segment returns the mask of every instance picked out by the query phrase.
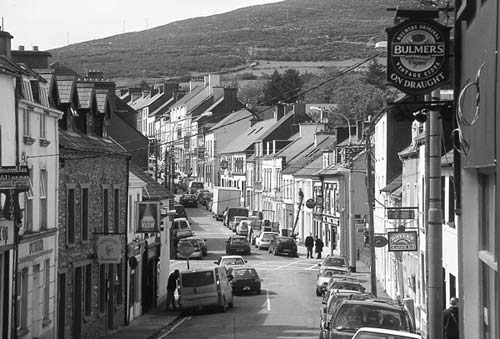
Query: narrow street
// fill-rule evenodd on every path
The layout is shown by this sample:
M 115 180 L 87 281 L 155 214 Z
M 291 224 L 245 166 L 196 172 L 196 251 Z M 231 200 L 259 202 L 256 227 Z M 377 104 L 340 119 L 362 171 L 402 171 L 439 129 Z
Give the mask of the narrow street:
M 320 299 L 315 294 L 316 275 L 319 259 L 291 258 L 269 254 L 264 250 L 259 250 L 252 246 L 252 254 L 244 257 L 248 260 L 248 265 L 255 267 L 263 280 L 261 295 L 235 296 L 234 308 L 222 313 L 210 310 L 188 315 L 179 319 L 155 338 L 292 338 L 317 338 L 319 334 L 319 311 Z M 208 250 L 208 256 L 200 260 L 190 260 L 190 268 L 209 266 L 220 256 L 225 254 L 225 240 L 233 233 L 221 224 L 223 223 L 213 219 L 210 212 L 202 208 L 187 208 L 188 217 L 192 225 L 194 232 L 207 240 Z M 186 269 L 186 260 L 172 260 L 171 269 Z

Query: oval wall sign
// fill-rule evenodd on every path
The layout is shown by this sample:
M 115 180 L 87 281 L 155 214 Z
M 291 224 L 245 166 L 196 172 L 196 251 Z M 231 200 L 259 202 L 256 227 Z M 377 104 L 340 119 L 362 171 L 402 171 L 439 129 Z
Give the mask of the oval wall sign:
M 377 247 L 383 247 L 387 245 L 388 243 L 388 241 L 386 237 L 378 235 L 379 236 L 374 236 L 374 246 Z
M 313 208 L 315 207 L 316 203 L 314 200 L 315 199 L 308 199 L 305 204 L 306 204 L 307 207 L 312 209 Z

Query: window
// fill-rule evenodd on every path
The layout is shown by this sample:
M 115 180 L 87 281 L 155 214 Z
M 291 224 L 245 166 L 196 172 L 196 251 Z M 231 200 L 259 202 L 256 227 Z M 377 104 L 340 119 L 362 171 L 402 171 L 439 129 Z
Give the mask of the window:
M 31 136 L 30 125 L 30 112 L 28 109 L 24 109 L 23 112 L 23 135 L 27 137 L 29 137 Z
M 74 244 L 75 242 L 75 189 L 73 188 L 68 188 L 67 193 L 67 227 L 66 232 L 67 244 Z
M 29 177 L 30 187 L 28 191 L 26 191 L 25 196 L 25 201 L 24 216 L 23 220 L 26 233 L 27 232 L 32 232 L 33 230 L 33 202 L 34 198 L 32 182 L 33 178 L 33 172 L 32 167 L 29 172 Z
M 46 115 L 48 115 L 44 112 L 43 111 L 40 115 L 40 138 L 42 139 L 46 139 Z
M 100 314 L 105 312 L 106 300 L 107 289 L 106 272 L 106 265 L 102 263 L 99 267 L 99 310 Z
M 113 209 L 114 215 L 114 220 L 113 218 L 114 226 L 114 233 L 119 233 L 119 225 L 120 221 L 119 214 L 120 216 L 119 199 L 119 189 L 114 189 L 114 211 Z
M 89 264 L 85 266 L 84 289 L 85 292 L 84 297 L 84 315 L 87 316 L 91 316 L 92 304 L 92 264 Z
M 40 229 L 42 230 L 46 230 L 48 225 L 47 213 L 47 199 L 48 201 L 47 193 L 48 175 L 47 170 L 42 168 L 41 170 L 40 168 Z
M 88 241 L 88 187 L 82 187 L 81 190 L 81 241 Z
M 128 200 L 128 224 L 129 228 L 128 231 L 131 232 L 133 231 L 133 227 L 134 223 L 133 218 L 133 204 L 132 195 L 129 195 Z
M 44 322 L 49 320 L 50 310 L 50 276 L 51 278 L 50 271 L 50 259 L 46 259 L 48 260 L 45 260 L 44 269 L 44 286 L 43 291 L 44 295 L 43 308 L 43 318 Z
M 28 269 L 27 267 L 20 270 L 17 275 L 17 293 L 18 291 L 17 300 L 17 320 L 18 318 L 17 329 L 18 331 L 23 330 L 27 328 L 28 294 Z
M 448 215 L 449 217 L 448 222 L 449 226 L 453 227 L 454 229 L 455 225 L 455 196 L 454 183 L 454 179 L 453 177 L 449 177 L 448 198 Z
M 103 203 L 102 207 L 103 219 L 103 232 L 108 234 L 109 230 L 109 189 L 107 188 L 103 188 Z

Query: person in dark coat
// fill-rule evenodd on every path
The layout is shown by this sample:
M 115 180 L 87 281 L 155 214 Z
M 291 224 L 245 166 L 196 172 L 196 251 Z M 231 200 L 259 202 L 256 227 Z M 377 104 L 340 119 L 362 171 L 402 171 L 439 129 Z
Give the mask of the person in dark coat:
M 456 297 L 452 297 L 450 301 L 450 307 L 443 311 L 443 329 L 444 333 L 443 338 L 446 339 L 459 339 L 459 315 L 458 300 Z
M 310 233 L 305 239 L 305 243 L 304 243 L 307 249 L 307 258 L 313 258 L 313 255 L 312 250 L 314 246 L 314 238 L 312 237 L 312 233 Z
M 175 297 L 174 293 L 177 287 L 177 283 L 180 275 L 178 270 L 176 269 L 175 271 L 170 274 L 168 279 L 167 286 L 167 294 L 166 307 L 166 311 L 170 310 L 169 309 L 169 305 L 172 304 L 172 308 L 175 312 L 177 309 L 175 301 Z
M 322 249 L 323 251 L 324 244 L 320 238 L 316 237 L 315 246 L 315 251 L 317 254 L 317 259 L 321 259 Z

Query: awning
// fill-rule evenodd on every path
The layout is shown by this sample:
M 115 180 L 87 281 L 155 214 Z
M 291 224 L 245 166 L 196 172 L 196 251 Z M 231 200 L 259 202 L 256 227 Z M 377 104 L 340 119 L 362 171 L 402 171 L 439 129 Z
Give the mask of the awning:
M 379 191 L 382 192 L 392 193 L 402 185 L 402 177 L 403 176 L 399 175 L 394 179 L 386 186 Z

